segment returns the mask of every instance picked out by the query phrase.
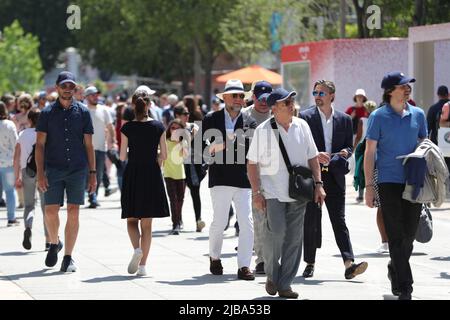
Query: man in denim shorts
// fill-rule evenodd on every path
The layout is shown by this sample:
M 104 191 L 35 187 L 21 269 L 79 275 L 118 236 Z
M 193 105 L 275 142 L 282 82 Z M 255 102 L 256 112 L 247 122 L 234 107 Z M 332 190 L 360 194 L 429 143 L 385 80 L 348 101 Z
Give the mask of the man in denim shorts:
M 45 193 L 45 218 L 51 243 L 45 262 L 46 266 L 51 267 L 55 266 L 58 259 L 57 255 L 62 246 L 58 239 L 59 219 L 59 209 L 64 203 L 64 190 L 67 197 L 67 221 L 65 231 L 65 255 L 61 267 L 61 272 L 75 272 L 77 268 L 71 256 L 77 237 L 79 226 L 79 207 L 84 204 L 86 173 L 89 167 L 89 192 L 94 192 L 96 187 L 95 155 L 92 142 L 93 128 L 92 121 L 87 107 L 73 98 L 74 91 L 76 84 L 74 75 L 65 71 L 60 73 L 56 82 L 59 97 L 56 102 L 43 109 L 37 127 L 36 157 L 38 188 Z

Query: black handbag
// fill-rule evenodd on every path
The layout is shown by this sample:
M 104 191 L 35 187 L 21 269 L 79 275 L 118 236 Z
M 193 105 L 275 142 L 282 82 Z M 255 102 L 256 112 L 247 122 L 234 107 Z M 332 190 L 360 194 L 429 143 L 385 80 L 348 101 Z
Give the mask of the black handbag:
M 289 159 L 288 155 L 281 137 L 279 134 L 277 125 L 274 118 L 271 118 L 271 124 L 272 128 L 275 132 L 278 138 L 278 142 L 280 150 L 283 156 L 289 175 L 289 197 L 296 200 L 305 202 L 309 202 L 314 200 L 314 194 L 315 184 L 314 180 L 312 176 L 312 172 L 309 168 L 301 166 L 292 166 Z

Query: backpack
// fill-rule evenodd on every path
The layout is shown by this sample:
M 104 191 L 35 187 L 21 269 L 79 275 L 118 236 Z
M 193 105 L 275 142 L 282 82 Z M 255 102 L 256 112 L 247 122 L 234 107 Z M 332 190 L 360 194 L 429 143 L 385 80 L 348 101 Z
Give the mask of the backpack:
M 35 152 L 36 144 L 34 144 L 31 152 L 27 160 L 26 168 L 25 168 L 27 175 L 33 178 L 36 176 L 37 169 L 35 159 Z

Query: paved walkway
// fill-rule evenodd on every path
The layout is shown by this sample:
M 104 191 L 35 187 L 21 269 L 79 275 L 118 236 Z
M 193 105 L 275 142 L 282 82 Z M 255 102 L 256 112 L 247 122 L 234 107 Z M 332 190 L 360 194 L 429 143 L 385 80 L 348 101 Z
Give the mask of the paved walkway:
M 65 299 L 105 299 L 228 300 L 277 299 L 268 296 L 264 289 L 265 276 L 258 276 L 255 281 L 247 282 L 236 279 L 237 265 L 235 248 L 238 243 L 232 227 L 226 231 L 223 252 L 224 276 L 212 276 L 209 272 L 208 249 L 208 227 L 211 221 L 212 213 L 207 181 L 202 183 L 203 218 L 208 225 L 202 233 L 196 233 L 191 198 L 187 189 L 183 217 L 185 225 L 184 230 L 179 236 L 168 236 L 171 225 L 170 218 L 155 220 L 154 225 L 154 236 L 147 269 L 148 277 L 140 278 L 127 274 L 127 266 L 132 252 L 126 229 L 126 222 L 120 219 L 120 204 L 118 192 L 107 198 L 100 196 L 101 207 L 95 210 L 82 209 L 80 231 L 76 249 L 73 256 L 80 270 L 72 274 L 61 274 L 59 270 L 62 254 L 56 267 L 51 269 L 45 267 L 44 239 L 41 214 L 39 210 L 36 215 L 31 252 L 22 248 L 23 223 L 20 227 L 6 228 L 6 213 L 3 207 L 0 211 L 0 299 L 46 299 L 50 300 Z M 355 203 L 356 193 L 349 187 L 347 210 L 347 221 L 357 261 L 365 260 L 370 264 L 366 273 L 350 281 L 344 279 L 344 269 L 326 212 L 323 219 L 323 246 L 318 252 L 315 278 L 305 280 L 300 276 L 306 264 L 302 263 L 292 289 L 299 291 L 301 299 L 324 300 L 370 300 L 395 299 L 390 293 L 387 272 L 388 255 L 374 253 L 380 242 L 376 224 L 376 211 Z M 442 208 L 434 210 L 434 237 L 429 244 L 416 243 L 411 262 L 415 281 L 413 299 L 450 299 L 450 203 L 446 203 Z M 65 221 L 65 211 L 61 216 L 61 226 Z

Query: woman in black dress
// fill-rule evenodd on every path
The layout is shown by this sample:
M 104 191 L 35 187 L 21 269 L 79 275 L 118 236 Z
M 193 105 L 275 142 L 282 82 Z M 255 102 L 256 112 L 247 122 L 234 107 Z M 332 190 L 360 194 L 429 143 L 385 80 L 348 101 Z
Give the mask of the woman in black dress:
M 148 117 L 148 110 L 150 103 L 151 90 L 137 90 L 132 98 L 132 102 L 136 116 L 135 120 L 127 123 L 121 128 L 121 152 L 120 157 L 123 162 L 127 159 L 127 151 L 129 147 L 128 162 L 123 175 L 123 188 L 121 197 L 122 219 L 127 219 L 127 225 L 128 233 L 134 249 L 134 253 L 127 270 L 131 275 L 137 272 L 137 276 L 146 276 L 145 267 L 150 248 L 152 235 L 152 218 L 168 217 L 169 213 L 167 200 L 160 166 L 167 157 L 167 149 L 164 132 L 164 127 L 162 123 Z M 160 150 L 158 155 L 158 146 Z

